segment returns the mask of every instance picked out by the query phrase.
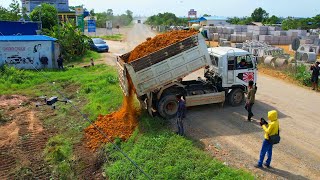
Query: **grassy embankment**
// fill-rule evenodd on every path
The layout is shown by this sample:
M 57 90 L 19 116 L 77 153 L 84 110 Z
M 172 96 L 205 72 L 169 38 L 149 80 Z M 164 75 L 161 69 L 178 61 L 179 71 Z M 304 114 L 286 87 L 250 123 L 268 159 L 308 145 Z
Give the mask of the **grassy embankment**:
M 123 34 L 112 34 L 114 35 L 109 35 L 97 36 L 93 36 L 90 38 L 100 38 L 105 40 L 118 41 L 122 41 L 124 37 Z
M 134 160 L 154 179 L 253 179 L 252 175 L 243 171 L 230 168 L 215 160 L 195 145 L 192 141 L 174 134 L 169 130 L 165 121 L 157 118 L 153 119 L 146 115 L 140 116 L 140 124 L 131 138 L 126 142 L 116 141 L 119 146 Z M 41 72 L 18 70 L 6 67 L 1 69 L 0 76 L 0 94 L 20 94 L 35 98 L 36 97 L 45 94 L 49 96 L 57 95 L 53 86 L 48 84 L 46 77 L 55 82 L 55 87 L 65 93 L 68 98 L 93 120 L 100 114 L 106 114 L 116 110 L 121 105 L 122 99 L 122 93 L 119 87 L 116 70 L 114 68 L 103 65 L 96 65 L 98 66 L 87 68 L 71 68 L 64 71 L 49 70 Z M 81 163 L 76 163 L 75 158 L 76 144 L 82 143 L 83 133 L 83 129 L 89 125 L 70 105 L 61 103 L 54 112 L 48 113 L 46 109 L 51 109 L 45 106 L 43 112 L 45 118 L 41 119 L 46 127 L 53 127 L 58 131 L 56 135 L 50 138 L 44 151 L 44 158 L 50 165 L 54 176 L 63 179 L 74 179 L 83 169 Z M 108 144 L 103 149 L 107 160 L 103 167 L 107 176 L 111 179 L 145 179 L 145 177 L 127 160 L 117 151 Z

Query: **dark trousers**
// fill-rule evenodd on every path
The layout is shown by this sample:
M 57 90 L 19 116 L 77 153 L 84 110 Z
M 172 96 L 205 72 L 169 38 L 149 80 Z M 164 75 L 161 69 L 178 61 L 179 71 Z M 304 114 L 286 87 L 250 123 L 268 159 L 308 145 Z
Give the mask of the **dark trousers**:
M 63 64 L 58 64 L 58 68 L 61 69 L 63 69 L 63 67 L 64 69 Z
M 177 118 L 177 124 L 178 130 L 178 134 L 182 136 L 184 135 L 183 120 L 183 118 Z
M 272 151 L 273 145 L 271 143 L 270 144 L 268 140 L 264 139 L 260 153 L 260 157 L 258 163 L 259 166 L 262 166 L 266 152 L 267 154 L 267 156 L 266 165 L 270 166 L 271 161 L 272 157 Z
M 247 103 L 245 107 L 245 108 L 248 112 L 248 120 L 251 120 L 251 118 L 253 115 L 252 110 L 252 106 L 253 108 L 254 103 Z

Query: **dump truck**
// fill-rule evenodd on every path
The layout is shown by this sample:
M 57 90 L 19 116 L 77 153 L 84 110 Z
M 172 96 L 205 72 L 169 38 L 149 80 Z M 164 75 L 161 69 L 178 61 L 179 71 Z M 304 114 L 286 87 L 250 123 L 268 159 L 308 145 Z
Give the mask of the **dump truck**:
M 187 107 L 216 103 L 223 105 L 226 100 L 233 106 L 239 106 L 244 100 L 244 94 L 247 90 L 247 85 L 250 80 L 256 82 L 257 78 L 255 58 L 248 52 L 238 48 L 227 47 L 207 48 L 204 37 L 199 33 L 140 58 L 134 61 L 128 62 L 130 52 L 122 55 L 117 58 L 117 66 L 119 77 L 120 87 L 126 96 L 129 94 L 127 73 L 130 77 L 139 101 L 143 107 L 147 109 L 150 115 L 157 114 L 167 119 L 172 118 L 176 115 L 178 104 L 176 100 L 176 94 L 182 94 L 186 102 Z M 204 69 L 203 77 L 198 77 L 192 80 L 184 80 L 183 78 L 192 73 L 200 69 Z M 239 67 L 238 65 L 243 59 L 247 62 L 245 67 Z

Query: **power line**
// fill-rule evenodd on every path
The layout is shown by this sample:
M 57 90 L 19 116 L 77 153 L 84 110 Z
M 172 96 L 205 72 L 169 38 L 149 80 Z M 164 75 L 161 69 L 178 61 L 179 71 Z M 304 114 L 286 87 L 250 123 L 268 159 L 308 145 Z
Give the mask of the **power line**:
M 95 123 L 89 119 L 86 115 L 82 113 L 80 109 L 75 105 L 59 90 L 57 88 L 54 83 L 50 83 L 49 80 L 49 79 L 44 73 L 44 76 L 48 81 L 49 84 L 53 85 L 53 88 L 54 86 L 56 92 L 62 96 L 65 100 L 69 102 L 76 111 L 81 114 L 82 117 L 93 125 L 95 129 L 99 131 L 99 133 L 103 135 L 111 144 L 127 158 L 135 167 L 149 179 L 151 180 L 151 177 L 142 170 L 135 161 L 134 161 L 124 152 L 109 138 L 108 137 L 99 127 L 95 125 Z M 41 72 L 40 70 L 39 70 L 32 64 L 33 67 L 36 71 Z
M 106 134 L 89 119 L 86 115 L 82 113 L 80 109 L 74 104 L 59 90 L 58 89 L 55 85 L 55 83 L 50 83 L 50 79 L 46 74 L 42 73 L 47 80 L 47 82 L 53 86 L 55 91 L 61 96 L 68 102 L 69 102 L 76 111 L 86 120 L 92 124 L 97 131 L 101 134 L 120 152 L 124 155 L 126 159 L 127 159 L 143 174 L 150 180 L 151 180 L 151 177 L 139 167 L 139 165 L 133 160 L 124 152 L 120 149 L 120 147 L 115 144 Z M 38 69 L 31 63 L 31 64 L 36 71 L 40 73 L 42 72 Z M 8 40 L 8 41 L 10 44 L 12 43 Z M 1 32 L 0 33 L 3 35 Z

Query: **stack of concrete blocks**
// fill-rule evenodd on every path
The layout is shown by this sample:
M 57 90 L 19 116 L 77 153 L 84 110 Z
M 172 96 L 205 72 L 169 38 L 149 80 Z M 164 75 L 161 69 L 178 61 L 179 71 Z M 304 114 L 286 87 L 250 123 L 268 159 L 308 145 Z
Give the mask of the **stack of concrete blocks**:
M 215 31 L 216 27 L 212 26 L 204 26 L 203 29 L 206 30 L 207 34 L 207 36 L 210 41 L 213 40 L 214 36 L 213 38 L 213 33 L 215 33 Z
M 230 41 L 234 43 L 242 43 L 246 41 L 247 40 L 252 40 L 252 33 L 247 33 L 247 26 L 241 25 L 229 25 L 228 28 L 234 29 L 232 30 L 231 31 L 232 32 L 233 31 L 232 35 L 231 33 L 230 35 Z M 229 31 L 230 32 L 230 29 Z

